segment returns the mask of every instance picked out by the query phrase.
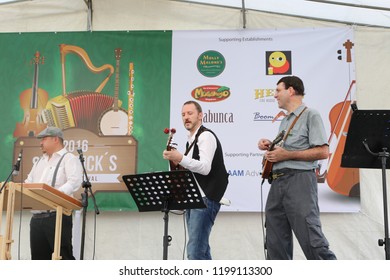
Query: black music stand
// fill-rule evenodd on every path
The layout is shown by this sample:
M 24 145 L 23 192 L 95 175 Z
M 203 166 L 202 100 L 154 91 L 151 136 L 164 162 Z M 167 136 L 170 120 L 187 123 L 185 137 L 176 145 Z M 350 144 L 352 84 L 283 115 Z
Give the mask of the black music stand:
M 198 184 L 192 172 L 187 170 L 180 170 L 178 171 L 171 171 L 129 175 L 124 175 L 122 177 L 140 212 L 155 211 L 160 211 L 164 212 L 163 260 L 167 260 L 168 254 L 168 247 L 172 238 L 168 234 L 169 210 L 179 210 L 201 208 L 205 208 L 206 206 L 203 201 L 202 197 L 199 190 Z
M 378 240 L 378 246 L 384 246 L 385 252 L 386 260 L 390 260 L 390 244 L 388 224 L 386 173 L 386 169 L 390 169 L 390 162 L 386 161 L 390 157 L 388 150 L 390 150 L 390 110 L 355 110 L 352 115 L 347 137 L 344 152 L 342 156 L 341 167 L 363 168 L 382 169 L 383 198 L 384 212 L 384 224 L 385 238 Z

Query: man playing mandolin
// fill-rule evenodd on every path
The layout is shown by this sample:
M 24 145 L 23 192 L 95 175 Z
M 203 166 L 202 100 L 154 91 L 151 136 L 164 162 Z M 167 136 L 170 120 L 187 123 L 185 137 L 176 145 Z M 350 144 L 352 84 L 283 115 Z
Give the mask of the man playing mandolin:
M 189 132 L 186 152 L 183 154 L 175 149 L 168 149 L 163 152 L 163 158 L 183 167 L 193 172 L 200 187 L 200 191 L 203 197 L 204 202 L 207 207 L 199 209 L 186 209 L 186 217 L 189 239 L 187 245 L 187 258 L 190 260 L 210 260 L 211 256 L 209 242 L 209 238 L 213 224 L 221 206 L 220 202 L 224 194 L 228 184 L 228 174 L 225 167 L 221 145 L 215 134 L 210 130 L 202 126 L 203 115 L 201 106 L 196 101 L 186 101 L 182 108 L 182 118 L 184 126 Z
M 302 80 L 295 76 L 285 76 L 278 81 L 274 97 L 277 101 L 279 108 L 286 110 L 287 115 L 280 124 L 279 131 L 286 131 L 282 147 L 276 146 L 272 149 L 268 149 L 272 143 L 269 139 L 259 139 L 258 146 L 260 150 L 267 150 L 265 154 L 267 161 L 272 162 L 272 184 L 268 195 L 265 212 L 266 218 L 266 239 L 267 259 L 293 259 L 293 231 L 307 259 L 323 259 L 327 260 L 336 259 L 335 255 L 329 248 L 329 244 L 322 231 L 318 204 L 317 181 L 314 170 L 317 166 L 317 161 L 328 157 L 329 149 L 323 122 L 318 112 L 314 109 L 308 108 L 303 104 L 304 88 Z

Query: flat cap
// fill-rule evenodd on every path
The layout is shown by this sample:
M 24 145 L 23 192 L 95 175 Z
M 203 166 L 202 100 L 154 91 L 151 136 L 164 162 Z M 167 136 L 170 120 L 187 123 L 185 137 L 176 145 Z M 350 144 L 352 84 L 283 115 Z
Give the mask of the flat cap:
M 64 139 L 63 133 L 61 129 L 56 127 L 47 127 L 47 128 L 40 132 L 37 136 L 37 138 L 52 137 L 59 137 L 63 139 Z

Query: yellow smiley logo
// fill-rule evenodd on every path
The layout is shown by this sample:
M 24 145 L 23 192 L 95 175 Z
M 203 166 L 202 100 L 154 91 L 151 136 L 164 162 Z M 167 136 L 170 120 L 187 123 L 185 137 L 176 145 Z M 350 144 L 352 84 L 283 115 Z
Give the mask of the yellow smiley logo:
M 269 57 L 269 62 L 272 67 L 274 67 L 278 68 L 284 66 L 287 61 L 285 54 L 281 52 L 273 52 Z

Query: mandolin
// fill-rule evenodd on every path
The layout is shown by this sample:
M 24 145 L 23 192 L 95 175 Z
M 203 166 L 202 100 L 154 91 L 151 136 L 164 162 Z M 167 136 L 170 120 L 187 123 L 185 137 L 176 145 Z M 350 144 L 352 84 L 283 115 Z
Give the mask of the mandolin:
M 32 88 L 27 89 L 23 91 L 20 95 L 20 104 L 24 111 L 24 117 L 22 122 L 17 124 L 13 135 L 14 137 L 29 136 L 36 136 L 40 132 L 47 127 L 43 120 L 43 111 L 48 101 L 48 93 L 44 90 L 38 87 L 39 68 L 39 64 L 44 64 L 44 57 L 41 57 L 40 53 L 37 50 L 31 64 L 34 64 L 34 72 Z
M 168 129 L 170 128 L 165 128 L 164 131 L 165 134 L 168 134 L 168 137 L 166 149 L 167 151 L 171 151 L 173 149 L 177 149 L 174 147 L 175 143 L 173 143 L 173 135 L 176 133 L 176 129 L 174 128 Z M 170 169 L 170 171 L 178 170 L 182 170 L 185 169 L 181 166 L 171 161 L 169 161 Z
M 263 159 L 262 166 L 263 164 L 262 177 L 264 179 L 268 179 L 271 175 L 273 164 L 273 162 L 268 161 L 265 156 Z M 268 149 L 268 151 L 272 151 L 276 145 L 280 143 L 284 138 L 286 131 L 284 130 L 282 130 L 277 136 L 271 144 Z

